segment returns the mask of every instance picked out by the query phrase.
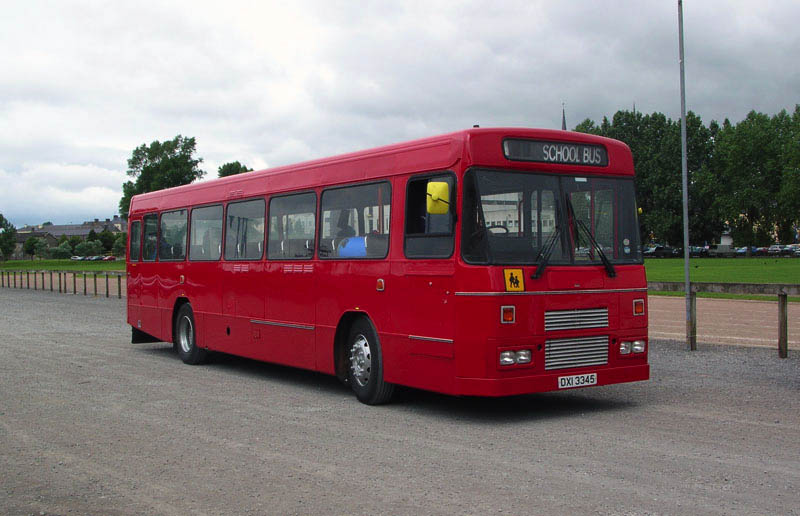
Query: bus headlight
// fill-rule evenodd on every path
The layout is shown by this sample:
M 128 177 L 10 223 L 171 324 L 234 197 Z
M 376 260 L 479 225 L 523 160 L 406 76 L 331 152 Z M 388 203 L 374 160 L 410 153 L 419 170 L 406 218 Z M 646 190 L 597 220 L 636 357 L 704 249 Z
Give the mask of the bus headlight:
M 501 366 L 506 365 L 512 365 L 516 363 L 516 353 L 513 351 L 505 351 L 500 353 L 499 362 Z
M 627 355 L 631 353 L 632 347 L 632 343 L 629 341 L 622 341 L 620 342 L 619 353 L 622 355 Z
M 642 353 L 644 352 L 646 348 L 646 344 L 644 340 L 635 340 L 632 344 L 632 349 L 633 353 Z
M 514 351 L 504 351 L 499 354 L 499 364 L 502 366 L 508 366 L 516 364 L 520 365 L 532 363 L 532 355 L 531 350 L 527 349 Z

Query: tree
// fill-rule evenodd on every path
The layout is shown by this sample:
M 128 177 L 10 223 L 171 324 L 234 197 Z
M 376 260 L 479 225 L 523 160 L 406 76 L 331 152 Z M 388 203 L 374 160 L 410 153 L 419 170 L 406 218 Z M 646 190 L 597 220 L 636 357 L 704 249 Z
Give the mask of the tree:
M 72 254 L 72 250 L 68 242 L 66 240 L 60 244 L 56 247 L 50 248 L 49 253 L 52 258 L 58 259 L 62 259 L 69 258 Z
M 114 256 L 121 257 L 125 255 L 127 242 L 127 235 L 124 233 L 120 233 L 116 238 L 113 244 L 112 248 L 112 252 Z
M 99 241 L 102 243 L 105 252 L 111 252 L 113 246 L 116 239 L 115 234 L 105 228 L 98 236 Z
M 94 229 L 91 229 L 87 236 L 86 240 L 89 241 L 93 241 L 98 240 L 98 236 Z
M 75 252 L 75 248 L 76 250 L 77 245 L 83 242 L 83 239 L 79 236 L 76 235 L 69 237 L 68 241 L 72 249 L 73 255 Z
M 103 249 L 102 245 L 99 241 L 95 240 L 96 241 L 88 241 L 82 242 L 76 246 L 75 253 L 80 256 L 91 256 L 100 255 L 103 253 Z
M 131 197 L 134 195 L 187 184 L 205 175 L 204 171 L 199 168 L 202 158 L 194 158 L 196 147 L 195 138 L 188 138 L 178 135 L 173 139 L 162 143 L 156 140 L 149 145 L 143 144 L 134 150 L 128 162 L 127 174 L 136 180 L 128 181 L 122 185 L 123 195 L 119 203 L 120 215 L 126 219 L 129 211 Z
M 238 161 L 235 161 L 224 164 L 218 168 L 218 176 L 220 178 L 238 174 L 252 171 L 254 169 L 249 169 Z
M 7 260 L 13 254 L 16 244 L 16 227 L 1 214 L 0 215 L 0 259 Z
M 37 238 L 35 244 L 34 249 L 34 253 L 37 257 L 42 258 L 47 258 L 49 253 L 49 248 L 45 240 L 41 238 Z
M 23 254 L 30 255 L 32 260 L 35 254 L 36 248 L 36 243 L 39 239 L 32 236 L 27 238 L 23 244 Z

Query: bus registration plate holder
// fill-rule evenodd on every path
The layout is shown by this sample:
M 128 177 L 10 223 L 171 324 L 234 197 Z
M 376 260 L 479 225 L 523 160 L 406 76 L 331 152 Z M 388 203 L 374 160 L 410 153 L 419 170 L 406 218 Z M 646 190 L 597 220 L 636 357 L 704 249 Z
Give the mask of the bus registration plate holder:
M 558 388 L 560 389 L 581 387 L 595 385 L 597 384 L 597 373 L 591 373 L 589 374 L 583 374 L 568 376 L 564 376 L 558 377 Z

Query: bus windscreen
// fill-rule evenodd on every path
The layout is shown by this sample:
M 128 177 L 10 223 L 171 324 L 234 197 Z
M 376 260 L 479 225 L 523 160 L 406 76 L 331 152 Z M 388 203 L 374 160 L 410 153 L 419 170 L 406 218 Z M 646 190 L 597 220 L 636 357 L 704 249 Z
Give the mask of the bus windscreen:
M 536 265 L 549 244 L 548 263 L 555 265 L 603 265 L 603 256 L 612 264 L 642 263 L 633 179 L 566 175 L 552 175 L 522 172 L 483 170 L 470 170 L 464 178 L 462 252 L 465 261 L 477 264 L 509 264 Z

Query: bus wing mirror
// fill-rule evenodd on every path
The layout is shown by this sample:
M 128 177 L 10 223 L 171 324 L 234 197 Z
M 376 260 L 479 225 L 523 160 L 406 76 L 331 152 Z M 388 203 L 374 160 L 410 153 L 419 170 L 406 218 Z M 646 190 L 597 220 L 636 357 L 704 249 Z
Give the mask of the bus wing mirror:
M 450 191 L 449 184 L 445 182 L 434 182 L 432 181 L 427 183 L 427 213 L 432 214 L 445 214 L 449 212 L 450 199 L 449 195 Z

